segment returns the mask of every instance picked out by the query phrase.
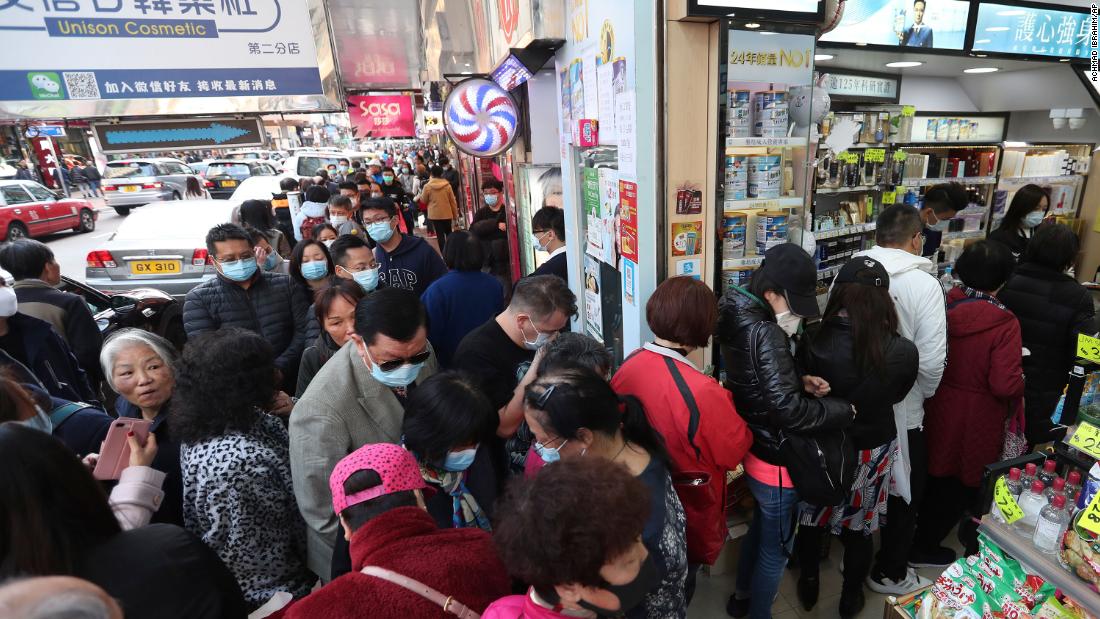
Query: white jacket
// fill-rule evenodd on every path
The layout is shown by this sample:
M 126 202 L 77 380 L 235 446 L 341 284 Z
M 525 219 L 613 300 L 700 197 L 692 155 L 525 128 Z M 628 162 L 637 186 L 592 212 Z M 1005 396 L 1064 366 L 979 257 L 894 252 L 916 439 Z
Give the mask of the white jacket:
M 890 276 L 889 290 L 898 315 L 900 335 L 913 342 L 918 349 L 919 357 L 917 381 L 903 401 L 893 406 L 902 456 L 901 462 L 895 462 L 894 475 L 894 492 L 909 502 L 910 498 L 909 475 L 911 469 L 906 431 L 922 427 L 924 414 L 924 401 L 934 395 L 943 376 L 947 354 L 947 326 L 945 296 L 940 282 L 930 274 L 933 265 L 930 260 L 899 249 L 876 246 L 871 249 L 855 255 L 873 258 L 882 264 Z

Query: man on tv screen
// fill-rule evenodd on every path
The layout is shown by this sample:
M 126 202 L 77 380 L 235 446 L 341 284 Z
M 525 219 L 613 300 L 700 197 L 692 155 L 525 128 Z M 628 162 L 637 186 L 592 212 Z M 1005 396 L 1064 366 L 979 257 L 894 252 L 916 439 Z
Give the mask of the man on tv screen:
M 913 15 L 914 23 L 906 30 L 897 32 L 899 37 L 901 46 L 929 48 L 933 48 L 933 32 L 932 28 L 924 23 L 923 20 L 927 4 L 926 0 L 915 0 L 913 3 Z

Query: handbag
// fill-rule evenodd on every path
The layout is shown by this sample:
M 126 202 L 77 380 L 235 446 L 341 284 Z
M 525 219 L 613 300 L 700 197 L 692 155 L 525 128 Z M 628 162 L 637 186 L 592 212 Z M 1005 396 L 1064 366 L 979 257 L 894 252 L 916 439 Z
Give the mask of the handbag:
M 847 433 L 842 430 L 831 430 L 808 435 L 785 432 L 781 430 L 779 434 L 779 452 L 800 500 L 819 507 L 835 506 L 844 503 L 855 478 L 857 460 L 856 451 Z
M 480 619 L 480 614 L 460 603 L 452 596 L 448 596 L 416 580 L 387 569 L 376 566 L 365 566 L 360 572 L 366 575 L 376 577 L 404 588 L 440 606 L 444 612 L 454 615 L 462 619 Z
M 1004 439 L 1001 456 L 1001 461 L 1019 457 L 1027 453 L 1028 447 L 1025 432 L 1025 416 L 1023 406 L 1018 403 L 1014 407 L 1014 411 L 1005 422 L 1004 433 Z

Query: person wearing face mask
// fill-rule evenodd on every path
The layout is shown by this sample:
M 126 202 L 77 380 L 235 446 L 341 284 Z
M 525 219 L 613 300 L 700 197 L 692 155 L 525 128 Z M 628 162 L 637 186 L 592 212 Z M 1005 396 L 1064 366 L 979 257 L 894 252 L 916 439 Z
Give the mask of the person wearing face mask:
M 316 322 L 319 326 L 319 334 L 311 340 L 313 344 L 307 347 L 303 354 L 298 374 L 295 396 L 300 398 L 323 365 L 350 340 L 350 336 L 354 331 L 354 319 L 356 303 L 365 296 L 364 289 L 355 282 L 347 279 L 337 277 L 328 286 L 317 293 L 315 302 L 311 308 L 311 323 Z
M 533 245 L 536 252 L 542 251 L 549 252 L 549 258 L 534 271 L 531 275 L 555 275 L 568 282 L 568 259 L 566 251 L 564 213 L 563 209 L 550 207 L 543 207 L 533 215 L 531 223 Z
M 300 241 L 316 238 L 314 228 L 326 222 L 327 205 L 332 193 L 322 186 L 313 186 L 305 193 L 305 200 L 298 212 L 292 213 L 296 240 Z
M 492 539 L 512 578 L 530 585 L 525 594 L 506 597 L 493 603 L 482 615 L 483 619 L 553 619 L 565 617 L 617 617 L 639 606 L 659 582 L 660 574 L 642 539 L 652 500 L 645 482 L 630 473 L 626 468 L 605 458 L 574 458 L 546 468 L 531 480 L 513 485 L 498 506 L 498 512 L 510 515 L 499 523 Z
M 511 289 L 511 264 L 507 231 L 507 210 L 505 206 L 504 185 L 493 177 L 483 181 L 482 192 L 483 205 L 475 214 L 469 230 L 483 243 L 485 250 L 485 266 L 489 268 L 489 272 L 498 278 L 506 289 Z
M 417 176 L 413 173 L 413 169 L 410 163 L 406 160 L 402 160 L 399 164 L 397 171 L 397 178 L 407 194 L 411 196 L 416 195 L 420 192 L 420 189 Z
M 510 303 L 504 311 L 471 332 L 462 339 L 454 356 L 452 366 L 472 373 L 500 416 L 500 424 L 497 430 L 498 437 L 512 438 L 524 421 L 523 399 L 526 387 L 534 381 L 538 371 L 536 352 L 566 326 L 576 312 L 576 298 L 565 282 L 554 276 L 525 277 L 516 283 Z M 509 441 L 508 449 L 511 469 L 519 474 L 523 472 L 530 443 L 526 441 Z
M 374 250 L 380 269 L 380 281 L 385 287 L 409 289 L 419 297 L 436 280 L 446 274 L 447 268 L 439 253 L 421 237 L 400 232 L 398 223 L 399 211 L 393 201 L 384 198 L 366 200 L 363 205 L 363 217 L 367 232 L 377 245 Z
M 406 192 L 402 184 L 398 180 L 393 167 L 384 167 L 381 174 L 382 182 L 378 185 L 383 196 L 393 200 L 401 211 L 406 225 L 406 229 L 410 234 L 414 230 L 417 217 L 416 204 Z
M 332 242 L 329 252 L 335 266 L 335 279 L 343 279 L 352 281 L 358 285 L 364 294 L 372 292 L 379 286 L 379 268 L 372 251 L 363 238 L 346 234 Z M 320 335 L 323 321 L 319 321 L 313 305 L 308 310 L 307 342 L 317 341 Z
M 330 580 L 332 554 L 339 523 L 332 507 L 327 480 L 336 463 L 359 446 L 370 443 L 400 441 L 404 404 L 410 391 L 437 371 L 436 357 L 427 339 L 426 311 L 414 293 L 397 288 L 384 288 L 371 293 L 357 303 L 355 315 L 355 334 L 350 335 L 353 344 L 344 346 L 325 363 L 296 404 L 289 426 L 293 484 L 299 508 L 307 524 L 309 567 L 325 581 Z
M 206 237 L 207 250 L 218 272 L 218 277 L 206 281 L 191 290 L 185 298 L 183 314 L 184 327 L 188 337 L 225 327 L 236 326 L 257 332 L 271 344 L 276 356 L 275 364 L 283 376 L 283 385 L 291 389 L 296 383 L 295 377 L 306 342 L 306 313 L 309 303 L 302 287 L 289 277 L 279 273 L 261 270 L 257 262 L 257 251 L 248 232 L 235 224 L 220 224 L 209 231 Z
M 335 230 L 337 237 L 344 235 L 353 235 L 365 238 L 366 234 L 362 227 L 352 218 L 356 210 L 354 202 L 350 197 L 339 195 L 331 198 L 328 203 L 328 221 Z
M 43 387 L 53 396 L 75 402 L 96 402 L 97 398 L 84 371 L 80 366 L 71 349 L 61 336 L 45 321 L 19 312 L 19 303 L 11 274 L 0 268 L 0 354 L 0 367 L 12 367 L 18 371 L 32 374 Z
M 432 343 L 442 367 L 451 367 L 452 358 L 461 341 L 467 334 L 493 318 L 503 310 L 504 291 L 499 281 L 491 275 L 481 271 L 484 256 L 482 243 L 465 230 L 453 233 L 444 255 L 444 260 L 449 269 L 448 273 L 431 284 L 421 297 L 429 316 L 429 339 Z
M 998 227 L 989 234 L 989 239 L 1005 245 L 1012 253 L 1016 263 L 1020 263 L 1029 242 L 1035 231 L 1043 221 L 1049 210 L 1049 197 L 1046 190 L 1036 184 L 1028 184 L 1017 190 L 1008 209 Z
M 968 197 L 965 189 L 960 183 L 953 182 L 939 184 L 929 188 L 923 197 L 923 201 L 920 210 L 920 217 L 925 226 L 924 233 L 924 243 L 920 255 L 926 257 L 934 257 L 941 244 L 943 233 L 948 230 L 950 220 L 968 206 Z
M 334 265 L 326 244 L 317 240 L 311 240 L 298 243 L 291 258 L 289 270 L 291 277 L 298 285 L 307 299 L 312 300 L 317 292 L 328 286 L 334 276 Z
M 889 275 L 889 290 L 898 315 L 898 334 L 916 344 L 918 352 L 918 373 L 916 383 L 903 400 L 893 406 L 900 455 L 893 462 L 891 492 L 887 505 L 887 522 L 881 529 L 881 546 L 867 581 L 867 586 L 877 593 L 900 595 L 931 584 L 908 566 L 917 510 L 924 495 L 927 472 L 927 448 L 924 430 L 924 401 L 935 395 L 943 375 L 947 353 L 947 320 L 944 293 L 940 282 L 929 273 L 934 267 L 928 259 L 921 257 L 923 220 L 920 212 L 908 205 L 895 205 L 882 210 L 876 221 L 876 246 L 855 256 L 866 256 L 881 264 Z
M 756 507 L 749 533 L 741 549 L 735 589 L 726 607 L 731 617 L 769 618 L 794 537 L 792 516 L 798 497 L 780 450 L 781 436 L 777 429 L 804 435 L 842 428 L 851 422 L 855 411 L 848 401 L 832 397 L 811 398 L 808 393 L 826 397 L 829 387 L 821 378 L 801 375 L 791 351 L 790 338 L 799 332 L 803 318 L 815 318 L 820 314 L 816 299 L 817 268 L 813 260 L 800 246 L 787 242 L 767 250 L 762 265 L 753 274 L 748 287 L 730 286 L 720 300 L 717 338 L 727 371 L 726 388 L 732 393 L 737 412 L 746 422 L 753 435 L 753 444 L 743 463 Z
M 447 180 L 443 178 L 443 168 L 434 165 L 431 169 L 431 179 L 424 186 L 421 193 L 414 199 L 427 205 L 427 216 L 429 228 L 435 233 L 438 247 L 441 252 L 445 249 L 446 240 L 452 229 L 453 224 L 459 219 L 460 214 L 455 194 Z
M 622 465 L 649 488 L 650 502 L 649 516 L 641 537 L 661 577 L 660 582 L 649 590 L 642 604 L 626 615 L 630 617 L 686 617 L 685 582 L 688 569 L 684 510 L 673 486 L 668 467 L 668 458 L 663 439 L 649 423 L 640 402 L 631 396 L 618 396 L 605 379 L 586 367 L 576 365 L 544 373 L 525 390 L 525 419 L 535 438 L 535 449 L 538 457 L 548 464 L 575 459 L 600 458 Z
M 367 174 L 369 179 L 375 183 L 382 184 L 382 171 L 383 163 L 378 159 L 372 159 L 368 164 Z
M 395 443 L 366 444 L 340 460 L 326 477 L 326 495 L 331 497 L 328 508 L 339 516 L 339 537 L 350 545 L 349 571 L 315 592 L 272 615 L 270 619 L 357 619 L 368 609 L 370 615 L 379 619 L 452 616 L 464 612 L 481 613 L 492 601 L 510 593 L 510 580 L 487 532 L 478 528 L 438 528 L 424 505 L 433 488 L 425 483 L 414 455 Z

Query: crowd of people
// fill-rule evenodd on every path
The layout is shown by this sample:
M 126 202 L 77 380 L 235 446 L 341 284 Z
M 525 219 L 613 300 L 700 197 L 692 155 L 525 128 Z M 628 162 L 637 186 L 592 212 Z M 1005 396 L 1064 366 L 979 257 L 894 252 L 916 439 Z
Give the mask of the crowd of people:
M 278 617 L 428 616 L 541 617 L 686 617 L 701 566 L 714 564 L 726 543 L 730 471 L 742 470 L 756 505 L 726 609 L 732 617 L 768 618 L 789 556 L 798 563 L 798 600 L 808 610 L 818 603 L 821 548 L 827 535 L 838 535 L 845 550 L 838 615 L 853 618 L 865 607 L 864 588 L 898 595 L 928 584 L 913 567 L 950 565 L 956 555 L 943 541 L 957 523 L 964 548 L 976 551 L 976 532 L 968 525 L 984 466 L 996 461 L 1015 431 L 1035 444 L 1059 435 L 1048 420 L 1073 358 L 1075 333 L 1093 331 L 1091 298 L 1066 272 L 1078 252 L 1074 232 L 1053 222 L 1034 227 L 1019 258 L 996 238 L 970 244 L 955 264 L 956 285 L 945 294 L 924 253 L 926 228 L 937 207 L 890 206 L 877 217 L 877 245 L 844 264 L 819 312 L 816 263 L 798 244 L 772 247 L 746 287 L 732 286 L 720 297 L 693 277 L 667 278 L 646 301 L 645 316 L 654 338 L 618 364 L 604 344 L 568 328 L 578 306 L 566 280 L 564 215 L 552 205 L 533 214 L 533 242 L 552 256 L 538 271 L 511 284 L 494 271 L 506 225 L 499 182 L 486 182 L 470 231 L 435 226 L 438 250 L 414 231 L 403 210 L 428 193 L 428 222 L 450 224 L 457 213 L 452 188 L 439 166 L 405 190 L 412 161 L 346 176 L 284 181 L 285 192 L 301 192 L 300 211 L 287 194 L 242 203 L 237 222 L 212 227 L 205 241 L 218 275 L 190 291 L 183 306 L 187 344 L 181 351 L 155 333 L 126 328 L 103 338 L 82 300 L 54 288 L 61 274 L 49 246 L 24 238 L 0 247 L 0 420 L 0 523 L 0 613 L 82 611 L 86 617 L 242 617 L 257 610 Z M 699 351 L 713 342 L 721 351 L 725 383 L 701 371 Z M 115 426 L 128 457 L 113 476 L 101 475 Z

